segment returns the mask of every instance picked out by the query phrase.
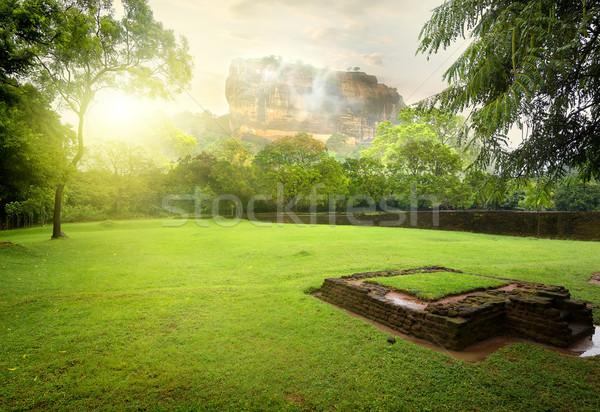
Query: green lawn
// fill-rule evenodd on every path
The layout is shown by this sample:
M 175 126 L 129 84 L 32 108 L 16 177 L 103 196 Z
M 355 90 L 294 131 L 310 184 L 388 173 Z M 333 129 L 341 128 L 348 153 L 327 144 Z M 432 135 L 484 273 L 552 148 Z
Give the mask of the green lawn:
M 507 282 L 496 279 L 475 276 L 463 273 L 447 272 L 435 272 L 431 273 L 419 273 L 402 276 L 383 277 L 368 279 L 365 281 L 377 284 L 390 287 L 396 290 L 408 293 L 422 300 L 437 300 L 450 295 L 454 295 L 479 290 L 483 290 L 508 284 Z
M 0 233 L 0 242 L 11 241 L 22 246 L 0 246 L 0 410 L 44 409 L 157 410 L 458 410 L 600 410 L 600 358 L 577 359 L 530 344 L 513 344 L 493 354 L 484 362 L 469 364 L 400 339 L 393 345 L 386 342 L 386 333 L 304 293 L 308 288 L 320 286 L 324 278 L 368 271 L 439 265 L 469 272 L 564 285 L 577 297 L 600 305 L 600 287 L 586 283 L 591 274 L 600 271 L 600 243 L 544 240 L 463 233 L 389 228 L 309 226 L 257 227 L 245 222 L 233 227 L 198 227 L 192 221 L 181 227 L 162 227 L 161 220 L 63 225 L 70 239 L 50 240 L 50 227 Z

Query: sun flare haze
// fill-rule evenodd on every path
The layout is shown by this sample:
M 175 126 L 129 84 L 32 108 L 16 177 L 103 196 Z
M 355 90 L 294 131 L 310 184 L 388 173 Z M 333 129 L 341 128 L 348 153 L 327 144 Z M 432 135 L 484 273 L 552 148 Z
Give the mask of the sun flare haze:
M 100 117 L 104 118 L 106 122 L 117 125 L 124 126 L 138 118 L 144 111 L 144 106 L 142 102 L 123 93 L 119 93 L 108 97 L 99 101 L 94 110 L 98 115 Z

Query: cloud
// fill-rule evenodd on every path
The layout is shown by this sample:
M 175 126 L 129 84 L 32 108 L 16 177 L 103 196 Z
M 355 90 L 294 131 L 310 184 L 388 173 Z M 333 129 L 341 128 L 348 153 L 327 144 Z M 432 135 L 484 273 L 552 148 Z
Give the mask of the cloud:
M 383 60 L 384 56 L 380 53 L 374 53 L 370 54 L 362 54 L 359 56 L 361 61 L 365 64 L 371 66 L 383 66 Z
M 247 33 L 249 32 L 233 31 L 226 31 L 226 36 L 232 39 L 246 41 L 260 41 L 261 37 L 255 34 Z
M 371 27 L 365 24 L 349 21 L 340 27 L 322 27 L 306 26 L 303 33 L 309 38 L 316 41 L 334 41 L 338 43 L 345 41 L 351 40 L 355 42 L 358 41 L 363 41 L 368 38 L 373 37 Z
M 332 40 L 339 39 L 341 35 L 339 29 L 332 27 L 306 27 L 304 32 L 310 39 L 318 41 Z
M 281 11 L 281 9 L 291 9 L 295 11 L 305 10 L 313 13 L 317 12 L 321 14 L 334 14 L 338 16 L 350 16 L 354 17 L 363 15 L 367 12 L 379 12 L 382 10 L 401 7 L 398 3 L 398 0 L 370 0 L 368 6 L 365 6 L 364 0 L 330 0 L 326 2 L 322 0 L 239 0 L 229 7 L 229 11 L 233 17 L 241 19 L 267 13 L 269 11 Z M 409 3 L 408 0 L 400 0 Z
M 233 17 L 241 19 L 248 17 L 253 17 L 261 7 L 261 1 L 255 1 L 257 2 L 252 1 L 242 0 L 230 6 L 229 10 Z M 264 6 L 265 1 L 262 1 Z M 269 2 L 268 0 L 265 2 Z
M 431 15 L 431 10 L 441 4 L 443 0 L 344 0 L 224 0 L 218 3 L 211 0 L 148 0 L 156 18 L 180 34 L 187 36 L 190 42 L 190 53 L 196 56 L 194 96 L 213 111 L 225 112 L 228 106 L 224 96 L 224 80 L 199 73 L 203 70 L 227 75 L 231 60 L 238 57 L 259 57 L 271 55 L 281 55 L 293 60 L 299 59 L 316 67 L 325 67 L 336 70 L 359 66 L 369 73 L 386 80 L 386 84 L 397 87 L 406 96 L 414 95 L 410 100 L 415 101 L 447 86 L 440 76 L 453 59 L 443 65 L 452 50 L 433 56 L 428 60 L 422 55 L 415 56 L 420 29 Z M 426 84 L 415 91 L 415 87 L 427 80 Z
M 386 35 L 374 36 L 373 36 L 371 40 L 367 41 L 366 43 L 370 45 L 393 45 L 397 43 L 397 42 L 398 41 L 388 34 L 384 34 Z

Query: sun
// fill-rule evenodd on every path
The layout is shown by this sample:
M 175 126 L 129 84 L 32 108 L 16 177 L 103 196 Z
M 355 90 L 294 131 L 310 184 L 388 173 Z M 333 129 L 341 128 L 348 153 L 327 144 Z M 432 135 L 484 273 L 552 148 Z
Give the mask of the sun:
M 134 98 L 123 93 L 112 93 L 99 100 L 97 105 L 94 109 L 97 115 L 101 117 L 105 123 L 115 126 L 126 126 L 136 122 L 139 118 L 143 116 L 144 110 L 142 102 Z
M 142 126 L 147 123 L 154 113 L 154 107 L 146 101 L 130 96 L 120 91 L 111 91 L 105 90 L 97 95 L 94 104 L 90 109 L 85 124 L 85 133 L 88 138 L 93 143 L 110 140 L 132 142 L 137 139 Z

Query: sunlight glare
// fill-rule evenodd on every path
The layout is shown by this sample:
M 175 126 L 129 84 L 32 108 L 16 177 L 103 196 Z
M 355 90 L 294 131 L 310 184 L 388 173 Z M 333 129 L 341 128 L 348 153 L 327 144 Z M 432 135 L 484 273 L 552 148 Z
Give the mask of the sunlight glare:
M 125 94 L 120 93 L 111 95 L 99 100 L 98 104 L 93 110 L 105 125 L 115 127 L 127 127 L 137 122 L 140 118 L 144 116 L 145 112 L 144 102 L 138 100 Z
M 88 116 L 86 124 L 86 134 L 91 142 L 108 140 L 133 141 L 140 136 L 137 136 L 140 125 L 145 123 L 155 110 L 152 104 L 144 100 L 138 99 L 121 92 L 107 92 L 98 96 L 97 102 L 91 109 Z

